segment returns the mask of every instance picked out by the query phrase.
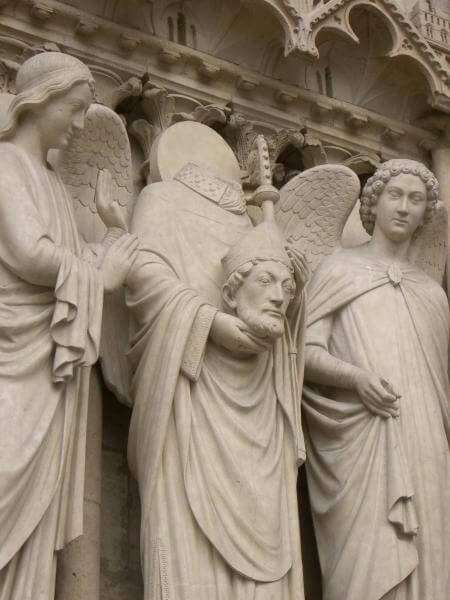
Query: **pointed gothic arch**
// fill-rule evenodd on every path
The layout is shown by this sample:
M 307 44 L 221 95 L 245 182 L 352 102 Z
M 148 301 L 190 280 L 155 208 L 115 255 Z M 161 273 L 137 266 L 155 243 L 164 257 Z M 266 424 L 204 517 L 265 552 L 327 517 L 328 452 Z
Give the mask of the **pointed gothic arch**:
M 311 28 L 307 35 L 309 51 L 313 56 L 319 54 L 316 42 L 321 32 L 328 30 L 344 36 L 358 44 L 360 40 L 351 26 L 351 14 L 354 9 L 361 8 L 376 13 L 385 24 L 391 35 L 392 41 L 391 48 L 386 55 L 389 58 L 403 57 L 411 59 L 417 66 L 426 79 L 429 87 L 429 104 L 446 112 L 450 112 L 450 80 L 447 67 L 403 12 L 393 0 L 330 0 L 329 2 L 313 10 L 311 14 Z

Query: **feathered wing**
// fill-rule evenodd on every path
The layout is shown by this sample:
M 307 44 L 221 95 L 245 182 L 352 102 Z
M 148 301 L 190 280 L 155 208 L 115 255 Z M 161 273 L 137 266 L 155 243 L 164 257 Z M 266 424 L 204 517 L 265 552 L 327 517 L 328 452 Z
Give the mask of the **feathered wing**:
M 50 157 L 53 165 L 70 191 L 74 201 L 75 216 L 80 234 L 88 244 L 101 242 L 107 230 L 97 213 L 95 201 L 95 191 L 99 169 L 108 169 L 112 175 L 113 185 L 113 199 L 122 207 L 127 224 L 134 205 L 132 189 L 132 168 L 130 144 L 126 130 L 121 118 L 113 110 L 98 104 L 92 104 L 87 113 L 84 129 L 76 132 L 69 146 L 65 149 L 55 153 Z M 103 375 L 106 384 L 122 402 L 130 404 L 129 386 L 131 376 L 126 354 L 129 341 L 129 315 L 125 305 L 124 291 L 121 289 L 105 296 L 100 357 Z
M 306 255 L 312 272 L 322 258 L 342 245 L 346 247 L 355 247 L 369 239 L 357 215 L 350 216 L 359 196 L 360 186 L 358 178 L 353 171 L 343 165 L 322 165 L 305 171 L 294 178 L 281 189 L 281 199 L 275 207 L 276 219 L 286 238 L 291 238 L 296 246 Z M 448 257 L 448 212 L 444 203 L 439 200 L 435 213 L 430 221 L 418 231 L 411 244 L 410 253 L 410 260 L 440 284 L 443 285 Z M 345 226 L 345 240 L 341 237 Z
M 128 222 L 133 203 L 132 184 L 131 152 L 127 132 L 121 118 L 112 110 L 100 104 L 92 104 L 87 112 L 84 130 L 76 132 L 69 146 L 57 154 L 52 162 L 72 194 L 77 221 L 82 235 L 90 242 L 100 242 L 105 232 L 105 226 L 98 216 L 95 201 L 95 191 L 99 169 L 108 169 L 112 175 L 113 185 L 113 198 L 123 209 L 126 220 Z
M 413 262 L 441 285 L 443 285 L 448 254 L 448 212 L 446 207 L 443 202 L 439 201 L 432 219 L 422 227 L 412 241 L 410 251 L 410 260 Z
M 275 206 L 276 221 L 286 237 L 304 254 L 312 271 L 314 271 L 321 259 L 330 254 L 340 246 L 342 232 L 346 222 L 359 196 L 360 190 L 360 183 L 356 174 L 346 166 L 325 164 L 311 168 L 301 173 L 288 182 L 280 191 L 281 196 L 279 202 Z

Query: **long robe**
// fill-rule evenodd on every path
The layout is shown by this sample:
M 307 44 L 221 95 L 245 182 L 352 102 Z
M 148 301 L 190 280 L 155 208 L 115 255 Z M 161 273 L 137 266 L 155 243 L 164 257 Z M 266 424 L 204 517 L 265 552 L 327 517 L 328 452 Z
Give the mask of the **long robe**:
M 0 143 L 0 501 L 0 600 L 50 600 L 54 595 L 55 551 L 82 533 L 82 510 L 89 367 L 98 357 L 103 295 L 103 283 L 96 268 L 83 259 L 69 196 L 56 174 L 35 162 L 15 145 Z
M 288 352 L 287 339 L 279 340 L 272 352 L 240 360 L 208 341 L 209 328 L 220 304 L 223 281 L 221 259 L 240 236 L 252 227 L 246 213 L 233 212 L 232 202 L 226 208 L 178 181 L 150 185 L 139 197 L 131 227 L 140 237 L 141 248 L 129 285 L 128 302 L 138 326 L 130 355 L 136 369 L 133 386 L 134 405 L 129 438 L 129 463 L 139 483 L 142 508 L 141 551 L 146 600 L 302 600 L 303 591 L 296 492 L 297 464 L 304 456 L 299 417 L 298 369 L 302 372 L 301 357 Z M 292 330 L 301 337 L 302 309 Z
M 448 339 L 448 302 L 443 290 L 423 272 L 408 263 L 390 265 L 381 260 L 351 251 L 343 251 L 323 261 L 309 285 L 309 308 L 307 344 L 320 346 L 337 358 L 375 373 L 391 382 L 400 399 L 400 417 L 385 419 L 368 412 L 355 391 L 317 385 L 304 387 L 303 405 L 308 457 L 307 476 L 323 578 L 324 600 L 392 600 L 447 600 L 449 591 L 450 530 L 448 514 L 450 504 L 448 435 L 449 431 L 447 357 Z M 323 330 L 321 322 L 332 314 L 333 320 L 330 339 Z

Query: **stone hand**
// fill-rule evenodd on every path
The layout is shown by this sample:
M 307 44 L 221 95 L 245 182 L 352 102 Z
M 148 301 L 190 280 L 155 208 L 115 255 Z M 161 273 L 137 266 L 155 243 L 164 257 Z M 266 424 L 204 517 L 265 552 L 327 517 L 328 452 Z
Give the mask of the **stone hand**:
M 119 228 L 127 231 L 128 229 L 122 210 L 118 203 L 113 201 L 113 190 L 111 173 L 106 169 L 101 169 L 98 173 L 95 196 L 96 207 L 100 217 L 107 228 Z
M 399 417 L 399 405 L 398 401 L 400 396 L 396 394 L 391 384 L 385 379 L 369 371 L 360 370 L 355 378 L 355 387 L 363 403 L 369 411 L 384 418 L 395 417 Z
M 248 326 L 239 318 L 222 312 L 218 312 L 213 321 L 210 332 L 210 337 L 216 344 L 225 348 L 234 354 L 241 355 L 249 355 L 258 354 L 267 351 L 274 343 L 266 338 L 262 338 L 257 336 L 249 330 Z
M 297 290 L 298 294 L 304 287 L 309 279 L 310 275 L 310 270 L 306 258 L 301 251 L 298 250 L 288 239 L 288 243 L 285 248 L 288 255 L 291 260 L 294 270 L 294 274 Z
M 120 287 L 125 281 L 137 255 L 138 249 L 138 238 L 134 235 L 124 234 L 109 247 L 104 257 L 101 268 L 104 284 L 105 291 L 110 292 Z

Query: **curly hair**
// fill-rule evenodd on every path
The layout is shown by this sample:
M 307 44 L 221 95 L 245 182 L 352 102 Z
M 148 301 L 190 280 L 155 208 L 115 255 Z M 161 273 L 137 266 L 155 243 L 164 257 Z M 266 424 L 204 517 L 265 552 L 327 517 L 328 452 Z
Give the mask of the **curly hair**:
M 230 313 L 235 312 L 229 303 L 229 299 L 234 297 L 239 288 L 241 287 L 254 266 L 265 261 L 261 259 L 252 259 L 239 267 L 230 275 L 223 287 L 223 291 L 228 293 L 223 293 L 223 298 L 224 306 Z M 293 275 L 293 267 L 291 270 L 293 287 L 292 292 L 292 297 L 294 297 L 296 288 L 295 281 Z
M 368 180 L 363 189 L 361 197 L 360 216 L 363 226 L 369 235 L 373 234 L 375 222 L 375 216 L 372 212 L 372 208 L 377 204 L 380 195 L 391 178 L 401 174 L 409 174 L 417 176 L 425 184 L 427 196 L 427 205 L 424 219 L 426 223 L 431 219 L 437 203 L 439 192 L 439 185 L 437 179 L 430 170 L 421 163 L 417 161 L 408 159 L 392 159 L 382 164 Z
M 0 141 L 15 133 L 21 115 L 25 112 L 47 102 L 51 98 L 62 95 L 79 83 L 87 83 L 93 95 L 95 90 L 93 77 L 88 67 L 75 57 L 59 52 L 43 52 L 26 60 L 18 71 L 16 81 L 17 94 L 10 103 L 3 126 L 0 130 Z

